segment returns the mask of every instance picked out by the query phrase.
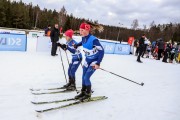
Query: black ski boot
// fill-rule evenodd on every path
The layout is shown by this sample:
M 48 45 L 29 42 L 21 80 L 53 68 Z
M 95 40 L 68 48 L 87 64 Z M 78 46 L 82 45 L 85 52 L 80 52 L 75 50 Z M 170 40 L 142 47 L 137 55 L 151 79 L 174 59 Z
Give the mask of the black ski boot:
M 69 90 L 73 90 L 72 91 L 76 90 L 75 78 L 73 76 L 71 79 L 71 84 L 65 89 Z
M 67 89 L 73 82 L 71 77 L 69 77 L 69 82 L 65 85 L 62 87 L 65 89 Z
M 91 88 L 91 84 L 90 86 L 86 86 L 86 91 L 84 95 L 85 96 L 83 96 L 80 98 L 78 98 L 82 101 L 87 100 L 91 98 L 91 91 L 92 93 Z
M 83 85 L 81 91 L 81 93 L 76 96 L 75 95 L 75 99 L 79 99 L 83 97 L 85 95 L 86 91 L 86 86 Z
M 72 83 L 68 83 L 62 87 L 65 89 L 68 88 L 71 84 Z
M 91 93 L 89 93 L 85 92 L 84 96 L 78 99 L 83 102 L 83 101 L 88 100 L 91 98 Z
M 68 90 L 72 91 L 76 90 L 76 85 L 74 84 L 72 84 L 65 89 Z

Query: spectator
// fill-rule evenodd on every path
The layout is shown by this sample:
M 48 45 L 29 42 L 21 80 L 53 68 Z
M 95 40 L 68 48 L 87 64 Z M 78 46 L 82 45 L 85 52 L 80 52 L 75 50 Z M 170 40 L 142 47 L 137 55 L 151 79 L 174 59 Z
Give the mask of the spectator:
M 145 38 L 145 34 L 143 34 L 141 38 L 139 40 L 139 48 L 138 53 L 137 62 L 142 63 L 141 59 L 140 61 L 140 56 L 141 56 L 143 51 Z
M 57 43 L 59 40 L 60 33 L 58 24 L 55 24 L 55 25 L 52 31 L 51 32 L 50 36 L 51 38 L 52 46 L 51 51 L 51 55 L 54 56 L 58 55 L 57 53 L 56 55 L 57 47 Z
M 164 56 L 162 62 L 168 63 L 167 60 L 171 50 L 170 47 L 170 45 L 171 44 L 167 43 L 166 48 L 164 52 Z
M 158 46 L 158 59 L 155 60 L 160 60 L 162 52 L 164 51 L 164 43 L 162 38 L 160 38 L 157 44 Z
M 147 54 L 146 58 L 150 58 L 151 54 L 151 50 L 152 48 L 151 44 L 148 44 L 147 46 L 147 50 L 148 54 Z
M 145 52 L 146 54 L 148 43 L 149 45 L 149 40 L 146 38 L 145 38 L 143 50 L 142 57 L 143 59 Z
M 49 24 L 48 26 L 45 30 L 45 36 L 50 36 L 51 30 L 51 26 Z
M 173 63 L 174 58 L 175 54 L 175 48 L 173 46 L 170 52 L 170 56 L 169 63 Z
M 139 55 L 138 54 L 139 48 L 139 44 L 138 40 L 135 40 L 134 43 L 134 47 L 136 47 L 135 56 Z

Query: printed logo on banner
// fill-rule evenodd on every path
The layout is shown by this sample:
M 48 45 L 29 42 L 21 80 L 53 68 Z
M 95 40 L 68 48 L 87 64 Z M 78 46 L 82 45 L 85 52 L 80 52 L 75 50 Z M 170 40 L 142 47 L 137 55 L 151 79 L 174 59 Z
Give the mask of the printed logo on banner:
M 100 41 L 100 42 L 104 49 L 105 53 L 112 54 L 114 53 L 115 45 L 115 43 L 106 42 L 102 41 Z
M 9 38 L 1 37 L 0 40 L 0 45 L 4 45 L 15 46 L 13 45 L 17 46 L 21 46 L 22 44 L 22 39 L 18 38 Z
M 14 34 L 0 34 L 0 50 L 11 51 L 25 51 L 26 49 L 26 35 Z
M 116 45 L 114 53 L 117 54 L 122 54 L 126 55 L 130 54 L 130 45 L 128 45 L 116 44 Z
M 125 46 L 117 46 L 118 51 L 125 52 L 129 52 L 129 47 Z

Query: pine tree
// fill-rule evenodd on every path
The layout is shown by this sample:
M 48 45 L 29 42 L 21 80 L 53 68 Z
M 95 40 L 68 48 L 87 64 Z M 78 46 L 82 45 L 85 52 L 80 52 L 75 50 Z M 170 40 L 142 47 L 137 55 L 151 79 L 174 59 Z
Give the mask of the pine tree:
M 5 4 L 6 0 L 0 0 L 0 25 L 1 27 L 5 27 L 6 25 L 5 26 L 6 20 L 6 13 Z

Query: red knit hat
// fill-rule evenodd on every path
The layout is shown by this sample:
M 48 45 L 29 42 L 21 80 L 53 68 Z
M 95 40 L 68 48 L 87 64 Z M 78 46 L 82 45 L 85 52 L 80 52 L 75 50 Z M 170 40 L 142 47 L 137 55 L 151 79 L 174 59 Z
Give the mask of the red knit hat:
M 70 29 L 66 31 L 65 34 L 67 36 L 71 38 L 72 38 L 72 37 L 74 33 L 75 32 L 71 29 Z
M 80 26 L 81 29 L 86 29 L 84 30 L 90 31 L 90 27 L 91 28 L 89 24 L 85 23 L 82 23 Z

